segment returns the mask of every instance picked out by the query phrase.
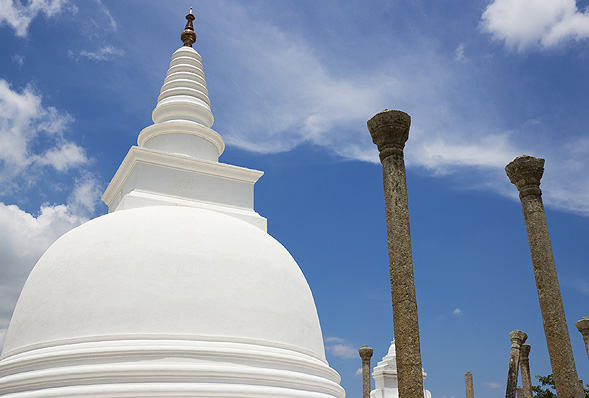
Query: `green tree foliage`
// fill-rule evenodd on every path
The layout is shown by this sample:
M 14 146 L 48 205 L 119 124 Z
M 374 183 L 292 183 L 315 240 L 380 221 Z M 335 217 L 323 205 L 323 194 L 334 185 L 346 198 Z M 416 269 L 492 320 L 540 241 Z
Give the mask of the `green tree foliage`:
M 537 375 L 536 377 L 539 381 L 540 385 L 536 386 L 532 386 L 535 398 L 557 398 L 554 386 L 554 379 L 552 373 L 547 376 L 541 376 Z M 589 385 L 588 383 L 584 389 L 585 394 L 585 398 L 589 398 Z

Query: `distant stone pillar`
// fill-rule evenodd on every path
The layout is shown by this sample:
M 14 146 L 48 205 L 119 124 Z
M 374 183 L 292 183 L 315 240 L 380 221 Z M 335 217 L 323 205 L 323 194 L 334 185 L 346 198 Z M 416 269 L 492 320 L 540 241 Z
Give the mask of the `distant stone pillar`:
M 523 332 L 519 330 L 515 330 L 509 333 L 511 344 L 508 373 L 507 381 L 506 394 L 506 398 L 516 398 L 518 373 L 520 354 L 520 348 L 522 344 L 526 341 L 527 335 Z
M 559 286 L 541 195 L 540 180 L 543 174 L 544 159 L 535 158 L 530 156 L 520 156 L 506 166 L 506 172 L 511 182 L 517 187 L 522 205 L 524 219 L 527 231 L 543 322 L 546 339 L 558 398 L 583 398 L 584 394 L 579 385 Z
M 522 344 L 520 347 L 520 364 L 521 374 L 523 393 L 524 398 L 533 398 L 533 394 L 531 377 L 529 363 L 529 354 L 532 347 L 528 344 Z
M 362 360 L 362 368 L 363 390 L 363 398 L 370 398 L 371 386 L 371 382 L 370 361 L 373 354 L 373 349 L 365 345 L 358 350 L 360 356 Z
M 465 375 L 466 398 L 474 398 L 474 395 L 473 378 L 472 374 L 469 370 Z
M 409 115 L 401 111 L 393 110 L 386 110 L 377 114 L 368 121 L 367 125 L 373 140 L 378 148 L 383 169 L 383 175 L 388 241 L 394 334 L 396 346 L 399 393 L 399 398 L 423 398 L 424 394 L 417 307 L 415 291 L 411 247 L 405 166 L 403 149 L 408 138 L 411 119 Z
M 580 333 L 582 334 L 588 356 L 589 358 L 589 317 L 583 317 L 575 323 L 576 326 Z

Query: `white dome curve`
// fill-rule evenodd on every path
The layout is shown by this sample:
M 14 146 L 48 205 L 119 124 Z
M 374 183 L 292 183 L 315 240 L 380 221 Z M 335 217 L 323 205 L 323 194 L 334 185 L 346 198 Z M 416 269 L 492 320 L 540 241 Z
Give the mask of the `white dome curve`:
M 67 233 L 52 245 L 38 262 L 28 279 L 20 297 L 7 333 L 3 352 L 4 356 L 38 347 L 51 346 L 63 341 L 95 341 L 126 338 L 153 338 L 159 335 L 185 339 L 229 341 L 251 341 L 259 344 L 291 348 L 325 361 L 321 331 L 312 294 L 301 271 L 286 249 L 268 234 L 241 220 L 215 212 L 197 208 L 158 206 L 116 212 L 95 219 Z

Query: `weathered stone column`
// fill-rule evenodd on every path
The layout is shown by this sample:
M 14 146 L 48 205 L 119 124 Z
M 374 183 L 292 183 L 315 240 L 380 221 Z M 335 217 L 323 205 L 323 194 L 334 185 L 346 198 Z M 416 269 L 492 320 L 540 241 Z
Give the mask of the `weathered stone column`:
M 424 394 L 417 307 L 414 283 L 405 169 L 403 148 L 408 138 L 411 119 L 409 115 L 401 111 L 393 110 L 386 110 L 377 114 L 366 123 L 374 142 L 378 148 L 383 169 L 383 175 L 388 241 L 394 332 L 396 346 L 399 393 L 399 398 L 423 398 Z
M 362 368 L 363 390 L 363 398 L 370 398 L 371 386 L 371 380 L 370 361 L 373 354 L 373 349 L 365 345 L 358 350 L 360 356 L 362 360 Z
M 522 344 L 526 341 L 527 335 L 523 332 L 519 330 L 515 330 L 509 333 L 511 344 L 507 381 L 506 394 L 506 398 L 516 398 L 520 353 L 520 348 Z
M 465 375 L 466 398 L 474 398 L 474 395 L 473 378 L 472 374 L 469 370 Z
M 582 334 L 588 356 L 589 358 L 589 317 L 583 317 L 575 323 L 576 326 L 580 333 Z
M 524 219 L 527 231 L 543 322 L 546 339 L 554 377 L 556 391 L 559 398 L 581 398 L 585 396 L 579 384 L 570 341 L 551 245 L 542 201 L 541 197 L 540 180 L 543 174 L 544 159 L 535 158 L 530 156 L 520 156 L 506 166 L 506 172 L 511 182 L 517 187 L 522 205 Z
M 523 390 L 524 398 L 533 398 L 533 394 L 531 377 L 529 365 L 529 354 L 532 347 L 528 344 L 522 344 L 520 347 L 520 360 L 519 358 L 521 372 L 522 386 Z

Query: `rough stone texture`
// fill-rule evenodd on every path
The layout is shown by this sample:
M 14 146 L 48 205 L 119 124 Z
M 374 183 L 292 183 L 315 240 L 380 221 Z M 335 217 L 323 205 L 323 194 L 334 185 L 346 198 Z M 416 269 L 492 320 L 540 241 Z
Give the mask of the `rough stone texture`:
M 466 398 L 474 398 L 474 395 L 473 378 L 472 374 L 469 370 L 465 375 Z
M 585 343 L 586 349 L 589 358 L 589 317 L 583 317 L 575 323 L 576 326 L 579 331 L 582 335 Z
M 362 360 L 362 368 L 363 390 L 363 398 L 370 398 L 371 385 L 370 362 L 371 358 L 373 354 L 373 349 L 365 345 L 358 350 L 360 356 Z
M 408 136 L 411 118 L 405 112 L 394 110 L 386 110 L 377 114 L 367 122 L 373 141 L 378 147 L 383 168 L 383 177 L 387 226 L 394 330 L 396 347 L 399 394 L 400 398 L 422 398 L 424 394 L 417 307 L 415 291 L 411 247 L 406 180 L 403 149 Z
M 585 395 L 579 385 L 558 281 L 549 235 L 539 186 L 543 171 L 544 160 L 528 156 L 520 156 L 506 166 L 506 172 L 511 182 L 515 184 L 520 194 L 524 219 L 527 231 L 539 299 L 543 320 L 545 334 L 555 382 L 555 388 L 559 398 L 581 398 Z
M 528 344 L 522 344 L 520 348 L 520 364 L 521 374 L 523 393 L 524 398 L 533 398 L 532 384 L 529 363 L 529 354 L 532 347 Z
M 517 388 L 517 384 L 519 364 L 520 354 L 520 348 L 522 344 L 526 341 L 527 335 L 523 332 L 519 330 L 514 330 L 509 334 L 511 343 L 508 374 L 507 379 L 506 398 L 516 398 Z

